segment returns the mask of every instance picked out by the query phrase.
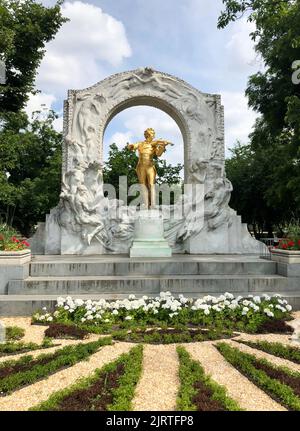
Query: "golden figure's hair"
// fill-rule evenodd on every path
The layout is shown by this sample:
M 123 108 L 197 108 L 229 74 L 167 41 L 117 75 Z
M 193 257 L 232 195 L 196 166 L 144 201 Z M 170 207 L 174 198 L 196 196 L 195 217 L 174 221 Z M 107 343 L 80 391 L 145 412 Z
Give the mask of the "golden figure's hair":
M 150 134 L 149 133 L 153 134 L 153 136 L 155 136 L 155 132 L 153 128 L 147 128 L 144 133 L 145 138 L 148 138 L 146 137 Z

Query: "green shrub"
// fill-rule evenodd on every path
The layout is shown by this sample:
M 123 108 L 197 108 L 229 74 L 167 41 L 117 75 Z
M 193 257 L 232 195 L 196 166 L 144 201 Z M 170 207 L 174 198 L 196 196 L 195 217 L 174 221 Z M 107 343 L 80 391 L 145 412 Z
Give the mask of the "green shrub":
M 12 327 L 6 327 L 5 334 L 6 340 L 11 341 L 19 340 L 23 338 L 25 334 L 25 330 L 23 328 L 15 326 L 10 326 Z

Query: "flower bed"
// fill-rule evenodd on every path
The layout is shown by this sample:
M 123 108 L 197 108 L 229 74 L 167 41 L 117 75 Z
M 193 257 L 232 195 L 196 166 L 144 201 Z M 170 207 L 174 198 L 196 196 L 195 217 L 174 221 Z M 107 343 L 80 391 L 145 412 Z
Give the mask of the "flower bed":
M 29 248 L 29 243 L 25 240 L 21 238 L 19 233 L 13 228 L 5 224 L 0 224 L 0 251 L 21 251 Z
M 128 411 L 132 410 L 131 402 L 133 398 L 136 385 L 141 375 L 142 367 L 143 347 L 139 346 L 132 349 L 128 354 L 124 354 L 114 362 L 110 363 L 100 370 L 96 370 L 95 374 L 91 377 L 81 380 L 71 387 L 53 394 L 48 400 L 30 410 L 49 411 L 106 411 L 111 410 L 116 411 L 120 410 L 124 411 Z
M 257 296 L 249 295 L 246 299 L 240 296 L 236 298 L 230 292 L 215 298 L 209 295 L 199 299 L 186 298 L 181 294 L 177 299 L 168 292 L 161 292 L 159 296 L 152 298 L 145 296 L 139 299 L 132 295 L 123 300 L 109 301 L 102 299 L 98 301 L 75 299 L 70 297 L 58 298 L 55 312 L 49 313 L 46 309 L 33 315 L 33 323 L 46 323 L 50 322 L 65 323 L 74 323 L 80 327 L 91 326 L 107 332 L 120 328 L 129 328 L 141 326 L 158 326 L 162 324 L 175 325 L 194 325 L 202 327 L 239 330 L 249 332 L 256 332 L 264 323 L 272 321 L 281 321 L 290 318 L 291 306 L 279 294 L 272 297 L 267 295 Z
M 7 342 L 3 344 L 0 344 L 0 357 L 5 356 L 28 352 L 36 350 L 45 349 L 53 347 L 55 347 L 55 344 L 53 344 L 52 340 L 48 338 L 44 338 L 43 343 L 39 345 L 39 344 L 34 343 L 30 342 L 31 343 L 17 342 Z
M 177 351 L 179 358 L 179 368 L 180 388 L 177 400 L 177 410 L 184 411 L 232 411 L 241 410 L 237 403 L 228 396 L 225 388 L 222 387 L 205 375 L 204 371 L 199 362 L 193 361 L 187 351 L 182 347 L 178 347 Z
M 9 361 L 1 363 L 0 368 L 0 393 L 6 394 L 18 389 L 28 384 L 32 384 L 38 380 L 47 376 L 59 370 L 72 365 L 87 358 L 98 350 L 103 345 L 111 344 L 111 338 L 104 338 L 94 342 L 83 344 L 79 344 L 75 346 L 67 346 L 51 354 L 43 354 L 34 359 L 30 356 L 26 356 L 16 361 Z
M 300 411 L 300 373 L 294 373 L 285 368 L 276 367 L 266 360 L 258 359 L 253 355 L 242 352 L 238 349 L 232 347 L 225 343 L 218 343 L 216 347 L 229 363 L 237 369 L 254 383 L 262 389 L 273 398 L 290 410 Z
M 244 344 L 255 349 L 257 349 L 278 357 L 289 360 L 297 364 L 300 364 L 300 349 L 296 347 L 282 344 L 277 342 L 260 341 L 252 342 L 254 341 L 238 340 L 234 340 L 239 343 Z

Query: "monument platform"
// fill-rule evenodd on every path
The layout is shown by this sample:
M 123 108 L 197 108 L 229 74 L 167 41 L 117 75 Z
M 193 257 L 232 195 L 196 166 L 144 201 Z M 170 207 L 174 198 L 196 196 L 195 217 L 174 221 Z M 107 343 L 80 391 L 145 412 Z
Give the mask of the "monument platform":
M 52 307 L 55 303 L 58 296 L 65 296 L 69 295 L 75 298 L 96 299 L 120 299 L 134 293 L 137 297 L 144 295 L 154 296 L 163 291 L 171 291 L 174 295 L 183 294 L 188 297 L 200 297 L 208 294 L 219 295 L 227 291 L 232 293 L 236 296 L 259 295 L 266 293 L 271 295 L 277 293 L 287 298 L 293 307 L 300 310 L 300 277 L 288 277 L 278 274 L 278 266 L 276 262 L 249 255 L 176 255 L 165 258 L 130 258 L 126 255 L 78 256 L 44 256 L 33 256 L 29 269 L 29 274 L 28 278 L 9 281 L 4 294 L 0 295 L 0 315 L 30 315 L 33 311 L 45 306 Z

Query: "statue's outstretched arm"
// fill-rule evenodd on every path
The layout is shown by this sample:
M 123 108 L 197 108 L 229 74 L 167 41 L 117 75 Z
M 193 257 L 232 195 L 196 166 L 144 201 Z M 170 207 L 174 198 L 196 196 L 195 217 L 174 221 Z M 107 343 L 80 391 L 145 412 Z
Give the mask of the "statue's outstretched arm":
M 137 150 L 140 143 L 141 142 L 137 142 L 137 143 L 128 144 L 127 147 L 128 149 L 133 151 Z

